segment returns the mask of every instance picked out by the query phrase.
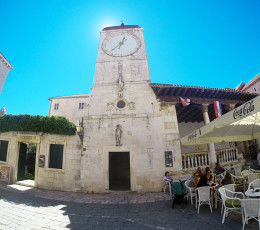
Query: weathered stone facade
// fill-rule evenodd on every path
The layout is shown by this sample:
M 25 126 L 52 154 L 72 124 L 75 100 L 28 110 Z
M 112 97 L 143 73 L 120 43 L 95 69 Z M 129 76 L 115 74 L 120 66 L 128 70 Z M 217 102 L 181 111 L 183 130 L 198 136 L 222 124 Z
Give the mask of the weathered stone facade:
M 0 51 L 0 92 L 1 92 L 3 85 L 5 81 L 7 75 L 10 69 L 14 68 L 13 67 L 7 60 Z
M 31 132 L 7 132 L 3 133 L 0 133 L 0 140 L 4 141 L 8 141 L 8 147 L 6 161 L 0 161 L 0 165 L 6 165 L 11 166 L 11 182 L 17 182 L 18 167 L 19 153 L 20 143 L 33 143 L 37 145 L 36 153 L 35 168 L 35 186 L 37 187 L 56 190 L 75 191 L 80 191 L 81 189 L 80 175 L 81 159 L 81 142 L 78 136 L 74 136 L 56 135 L 39 133 Z M 64 145 L 63 156 L 62 169 L 49 168 L 50 144 L 57 144 Z M 39 167 L 39 160 L 40 156 L 45 158 L 43 167 Z
M 101 31 L 100 40 L 92 89 L 91 93 L 86 98 L 87 107 L 78 113 L 72 107 L 78 106 L 79 100 L 74 97 L 68 98 L 61 97 L 55 98 L 50 98 L 51 103 L 49 113 L 49 115 L 60 115 L 68 117 L 73 122 L 83 119 L 84 132 L 83 147 L 81 162 L 81 182 L 83 191 L 92 192 L 107 192 L 109 188 L 109 152 L 129 152 L 130 158 L 130 189 L 133 191 L 160 191 L 162 186 L 161 178 L 165 171 L 170 170 L 165 165 L 165 151 L 172 151 L 173 167 L 169 168 L 173 171 L 180 172 L 182 165 L 178 126 L 175 108 L 175 105 L 170 103 L 160 103 L 157 99 L 150 85 L 150 78 L 146 50 L 143 33 L 143 29 L 138 27 L 128 28 L 127 26 L 119 29 L 105 30 Z M 128 38 L 130 36 L 136 39 L 136 50 L 130 55 L 125 55 L 119 56 L 106 53 L 106 49 L 105 45 L 108 39 L 123 35 Z M 117 127 L 120 127 L 121 131 L 120 143 L 117 143 L 116 134 Z M 60 105 L 59 110 L 54 110 L 55 103 Z M 69 111 L 69 115 L 64 111 Z

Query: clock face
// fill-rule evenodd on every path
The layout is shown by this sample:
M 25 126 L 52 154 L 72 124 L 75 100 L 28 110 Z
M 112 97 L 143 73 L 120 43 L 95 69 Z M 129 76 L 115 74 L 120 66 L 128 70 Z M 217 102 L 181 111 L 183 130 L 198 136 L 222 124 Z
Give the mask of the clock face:
M 108 54 L 114 56 L 125 56 L 130 55 L 137 51 L 140 45 L 138 44 L 140 44 L 139 40 L 135 37 L 129 34 L 120 34 L 122 35 L 113 36 L 115 37 L 106 38 L 103 43 L 103 50 Z

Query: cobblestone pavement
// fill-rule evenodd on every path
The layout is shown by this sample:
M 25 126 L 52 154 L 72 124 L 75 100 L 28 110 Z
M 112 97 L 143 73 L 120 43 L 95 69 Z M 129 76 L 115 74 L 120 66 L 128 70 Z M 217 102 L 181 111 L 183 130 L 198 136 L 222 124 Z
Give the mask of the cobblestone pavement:
M 210 213 L 209 207 L 201 207 L 200 214 L 197 214 L 195 207 L 189 204 L 184 207 L 181 205 L 173 209 L 171 207 L 171 201 L 168 194 L 160 193 L 147 193 L 143 194 L 133 193 L 92 194 L 52 191 L 37 189 L 29 189 L 26 187 L 16 185 L 8 186 L 4 184 L 0 184 L 0 229 L 39 229 L 44 230 L 51 229 L 55 230 L 64 229 L 122 229 L 126 230 L 135 229 L 147 230 L 194 229 L 242 229 L 241 215 L 237 214 L 230 214 L 222 226 L 221 219 L 220 209 L 213 209 L 213 213 Z M 256 221 L 250 221 L 245 229 L 257 229 L 258 226 Z

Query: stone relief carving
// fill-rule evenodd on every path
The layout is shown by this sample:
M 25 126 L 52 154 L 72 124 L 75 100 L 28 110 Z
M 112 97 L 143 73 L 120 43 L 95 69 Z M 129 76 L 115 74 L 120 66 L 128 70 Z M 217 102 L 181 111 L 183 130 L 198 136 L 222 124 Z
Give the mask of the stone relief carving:
M 118 80 L 118 95 L 119 97 L 123 97 L 124 84 L 122 74 L 122 64 L 120 63 L 118 63 L 118 77 L 119 75 Z
M 107 109 L 105 110 L 109 111 L 113 111 L 114 109 L 114 103 L 107 103 Z
M 103 119 L 101 119 L 103 118 L 99 119 L 98 124 L 98 128 L 101 128 L 103 124 Z
M 129 102 L 128 105 L 130 110 L 135 110 L 135 102 Z
M 122 126 L 118 124 L 116 127 L 115 133 L 116 145 L 117 146 L 121 146 L 122 145 L 121 141 L 122 135 Z

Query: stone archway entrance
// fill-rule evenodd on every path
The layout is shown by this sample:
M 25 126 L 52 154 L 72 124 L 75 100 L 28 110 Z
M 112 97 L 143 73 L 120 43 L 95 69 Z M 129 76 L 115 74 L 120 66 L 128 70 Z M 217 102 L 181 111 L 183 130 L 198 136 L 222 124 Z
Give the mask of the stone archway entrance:
M 109 152 L 109 189 L 112 190 L 129 190 L 131 189 L 130 182 L 130 153 L 128 152 Z

